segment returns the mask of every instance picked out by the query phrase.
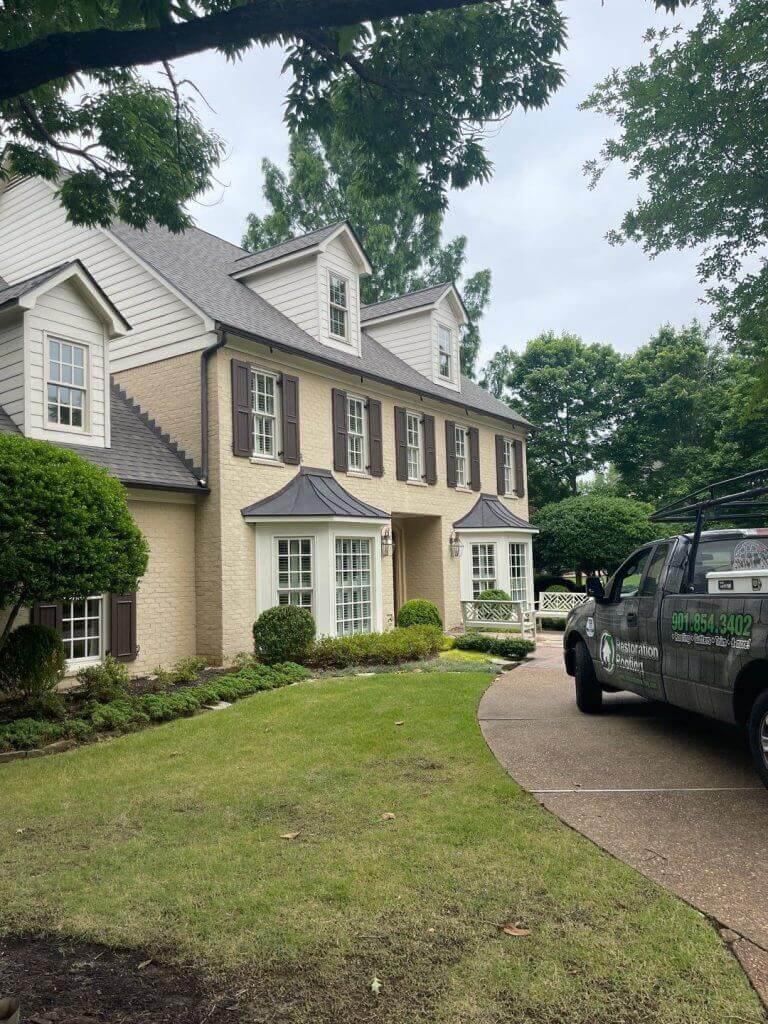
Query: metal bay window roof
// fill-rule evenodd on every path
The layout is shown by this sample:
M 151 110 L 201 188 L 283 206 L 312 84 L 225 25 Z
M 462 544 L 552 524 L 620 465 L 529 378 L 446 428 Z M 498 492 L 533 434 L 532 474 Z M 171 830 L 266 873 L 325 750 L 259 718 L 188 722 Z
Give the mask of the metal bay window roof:
M 242 509 L 241 513 L 246 519 L 291 518 L 353 518 L 373 520 L 389 520 L 389 513 L 368 504 L 349 493 L 335 478 L 329 470 L 302 466 L 299 471 L 288 484 L 270 496 Z
M 479 497 L 472 509 L 453 524 L 454 528 L 460 530 L 515 530 L 535 533 L 539 531 L 528 522 L 512 513 L 495 495 L 482 493 Z

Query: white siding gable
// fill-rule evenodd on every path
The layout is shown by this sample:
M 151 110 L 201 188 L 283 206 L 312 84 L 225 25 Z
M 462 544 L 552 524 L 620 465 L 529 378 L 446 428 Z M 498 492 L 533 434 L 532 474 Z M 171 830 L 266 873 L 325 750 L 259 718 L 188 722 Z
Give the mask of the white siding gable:
M 273 306 L 313 337 L 319 337 L 318 272 L 318 262 L 316 254 L 306 258 L 262 271 L 258 275 L 243 282 Z
M 431 375 L 433 380 L 447 388 L 456 391 L 460 391 L 460 346 L 459 341 L 461 324 L 456 314 L 450 292 L 440 300 L 431 314 L 432 348 L 432 360 Z M 439 354 L 439 324 L 451 330 L 452 345 L 451 372 L 450 380 L 440 375 Z
M 24 342 L 23 315 L 17 311 L 11 320 L 4 320 L 0 325 L 0 405 L 20 429 L 24 431 Z
M 433 334 L 436 342 L 436 328 L 433 323 L 431 310 L 426 309 L 404 315 L 394 316 L 365 327 L 367 333 L 427 378 L 432 378 L 432 358 Z
M 319 284 L 319 304 L 320 318 L 318 339 L 323 343 L 342 350 L 352 350 L 359 355 L 360 349 L 360 307 L 359 272 L 357 263 L 344 236 L 340 235 L 331 240 L 318 256 Z M 347 319 L 347 341 L 332 336 L 330 328 L 330 275 L 336 275 L 346 282 L 348 314 Z
M 24 179 L 0 192 L 0 275 L 12 284 L 57 265 L 78 258 L 131 325 L 132 331 L 110 342 L 110 370 L 116 371 L 200 349 L 215 340 L 200 314 L 108 232 L 97 228 L 77 227 L 70 223 L 50 184 L 38 179 Z
M 43 293 L 38 299 L 33 309 L 25 313 L 25 335 L 28 367 L 24 433 L 28 436 L 48 440 L 101 447 L 108 446 L 109 396 L 107 365 L 107 345 L 103 324 L 73 285 L 65 282 Z M 74 343 L 86 349 L 86 402 L 83 428 L 63 427 L 48 422 L 46 396 L 49 361 L 49 346 L 51 339 Z

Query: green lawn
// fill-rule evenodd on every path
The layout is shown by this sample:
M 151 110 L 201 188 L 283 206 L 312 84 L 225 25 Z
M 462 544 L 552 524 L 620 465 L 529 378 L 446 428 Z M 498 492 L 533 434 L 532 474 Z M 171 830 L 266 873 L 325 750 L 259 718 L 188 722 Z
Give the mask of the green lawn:
M 335 1021 L 425 1024 L 594 1024 L 756 1022 L 764 1018 L 747 982 L 706 919 L 561 825 L 510 781 L 487 750 L 475 720 L 476 706 L 490 675 L 470 673 L 395 674 L 304 683 L 242 701 L 230 709 L 170 724 L 51 758 L 5 765 L 0 770 L 0 928 L 8 931 L 37 929 L 150 950 L 159 956 L 199 967 L 250 992 L 258 1020 L 311 1024 Z M 529 937 L 506 937 L 497 927 L 510 919 L 532 930 Z M 378 999 L 369 990 L 374 975 L 382 981 Z

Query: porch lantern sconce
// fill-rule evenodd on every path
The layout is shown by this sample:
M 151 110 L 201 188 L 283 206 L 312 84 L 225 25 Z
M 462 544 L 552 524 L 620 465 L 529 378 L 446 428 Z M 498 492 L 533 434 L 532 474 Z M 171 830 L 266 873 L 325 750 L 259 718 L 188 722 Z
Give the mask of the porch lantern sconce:
M 394 544 L 393 538 L 389 528 L 385 528 L 382 532 L 381 539 L 381 549 L 382 557 L 387 557 L 391 555 L 393 550 Z
M 464 547 L 463 543 L 456 533 L 454 532 L 450 535 L 449 544 L 450 550 L 452 557 L 459 558 L 463 551 Z

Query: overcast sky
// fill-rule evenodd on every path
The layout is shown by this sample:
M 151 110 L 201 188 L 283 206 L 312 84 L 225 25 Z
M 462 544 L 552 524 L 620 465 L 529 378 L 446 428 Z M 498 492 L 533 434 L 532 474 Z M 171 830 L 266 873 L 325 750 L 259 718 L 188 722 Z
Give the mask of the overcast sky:
M 569 44 L 562 57 L 567 81 L 546 110 L 515 114 L 487 143 L 496 170 L 491 182 L 453 195 L 446 221 L 446 237 L 461 233 L 468 235 L 469 271 L 489 266 L 494 277 L 490 309 L 483 323 L 483 361 L 504 343 L 516 348 L 544 329 L 575 331 L 589 341 L 608 341 L 627 351 L 646 341 L 661 323 L 684 324 L 695 316 L 707 320 L 708 312 L 698 301 L 702 291 L 696 279 L 694 253 L 672 253 L 651 262 L 638 246 L 611 247 L 603 236 L 616 224 L 638 190 L 620 165 L 612 169 L 595 192 L 588 191 L 581 167 L 586 159 L 596 155 L 612 124 L 606 119 L 576 109 L 593 84 L 613 69 L 642 59 L 647 49 L 641 40 L 646 27 L 682 20 L 656 13 L 648 0 L 572 0 L 564 7 L 569 18 Z M 228 156 L 219 170 L 219 183 L 192 211 L 199 226 L 239 243 L 248 211 L 262 212 L 260 160 L 265 156 L 284 165 L 287 152 L 287 132 L 281 118 L 287 79 L 280 76 L 281 52 L 273 49 L 252 51 L 241 63 L 227 66 L 218 54 L 206 54 L 179 62 L 178 67 L 202 89 L 214 112 L 200 105 L 201 117 L 227 142 Z

